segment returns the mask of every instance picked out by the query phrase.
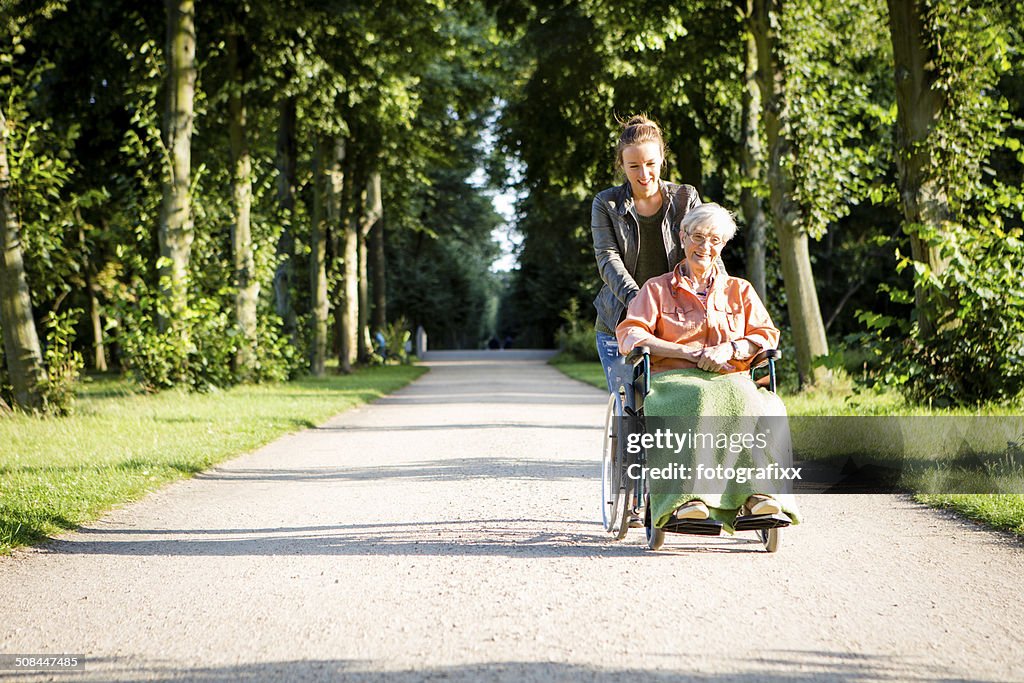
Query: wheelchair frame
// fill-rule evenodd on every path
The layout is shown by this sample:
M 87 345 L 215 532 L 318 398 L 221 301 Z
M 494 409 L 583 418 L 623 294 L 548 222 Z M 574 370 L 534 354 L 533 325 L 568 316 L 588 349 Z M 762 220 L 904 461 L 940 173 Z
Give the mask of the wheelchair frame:
M 605 423 L 605 437 L 602 461 L 602 517 L 605 530 L 620 540 L 627 535 L 630 517 L 642 513 L 648 546 L 657 551 L 664 543 L 666 533 L 718 536 L 722 530 L 722 523 L 712 520 L 673 520 L 662 527 L 654 527 L 648 504 L 648 483 L 645 478 L 634 479 L 626 475 L 632 465 L 646 467 L 646 452 L 630 453 L 624 448 L 628 434 L 619 434 L 621 427 L 632 422 L 644 428 L 643 402 L 651 388 L 650 348 L 642 346 L 636 348 L 619 363 L 615 363 L 612 384 L 616 389 L 609 397 Z M 781 529 L 791 523 L 789 517 L 782 513 L 774 515 L 749 515 L 737 517 L 734 527 L 736 531 L 755 531 L 768 552 L 777 552 L 781 542 Z M 782 355 L 778 349 L 766 349 L 758 353 L 751 362 L 751 379 L 776 394 L 777 382 L 775 363 Z M 755 379 L 755 370 L 767 368 L 767 376 Z

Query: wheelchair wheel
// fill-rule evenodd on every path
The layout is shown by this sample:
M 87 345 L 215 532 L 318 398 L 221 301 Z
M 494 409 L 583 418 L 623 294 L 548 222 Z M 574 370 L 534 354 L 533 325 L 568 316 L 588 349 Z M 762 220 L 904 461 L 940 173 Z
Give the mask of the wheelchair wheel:
M 602 464 L 602 519 L 605 530 L 610 533 L 617 533 L 620 529 L 622 508 L 626 507 L 625 500 L 625 492 L 622 485 L 621 476 L 621 468 L 619 462 L 618 433 L 619 422 L 616 418 L 615 407 L 615 395 L 610 395 L 608 403 L 605 424 L 605 437 Z
M 770 529 L 761 529 L 758 533 L 767 552 L 772 553 L 777 551 L 781 542 L 781 528 L 774 528 Z
M 655 528 L 651 518 L 649 500 L 647 500 L 645 506 L 644 524 L 646 537 L 649 548 L 654 551 L 659 550 L 664 544 L 666 533 L 663 528 Z

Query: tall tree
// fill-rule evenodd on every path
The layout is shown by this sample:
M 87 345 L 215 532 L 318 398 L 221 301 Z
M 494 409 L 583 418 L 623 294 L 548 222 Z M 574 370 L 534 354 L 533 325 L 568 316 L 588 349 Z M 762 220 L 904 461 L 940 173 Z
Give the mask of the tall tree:
M 193 128 L 196 74 L 196 45 L 194 0 L 165 0 L 166 20 L 166 59 L 167 63 L 166 98 L 164 117 L 164 145 L 167 156 L 166 176 L 162 184 L 163 192 L 158 234 L 162 263 L 160 268 L 168 314 L 172 320 L 178 319 L 186 310 L 188 301 L 188 267 L 194 235 L 191 201 L 191 144 Z M 166 328 L 169 321 L 164 317 L 161 324 Z
M 740 204 L 746 226 L 745 235 L 746 279 L 750 281 L 763 301 L 768 301 L 766 267 L 767 219 L 761 195 L 763 184 L 763 148 L 761 140 L 760 112 L 761 102 L 757 79 L 758 61 L 757 42 L 751 30 L 744 30 L 743 35 L 743 85 L 741 127 L 740 166 L 741 181 Z M 751 17 L 754 10 L 754 0 L 744 0 L 745 28 L 749 29 Z
M 359 299 L 358 284 L 359 203 L 357 198 L 360 193 L 353 191 L 358 181 L 357 171 L 358 167 L 354 160 L 355 155 L 349 151 L 349 143 L 345 142 L 344 175 L 345 181 L 341 189 L 340 223 L 335 242 L 340 271 L 338 275 L 338 290 L 335 302 L 338 340 L 339 368 L 344 373 L 350 372 L 357 358 L 358 344 L 358 303 Z
M 935 42 L 929 38 L 925 16 L 928 4 L 922 0 L 888 0 L 890 33 L 893 49 L 897 111 L 896 152 L 900 204 L 910 241 L 912 258 L 934 275 L 940 275 L 945 266 L 938 234 L 950 214 L 947 191 L 934 164 L 931 134 L 943 113 L 946 103 L 946 95 L 938 85 L 939 75 Z M 937 307 L 938 302 L 920 278 L 915 284 L 915 304 L 922 336 L 927 339 L 934 332 L 937 319 L 941 312 Z
M 344 150 L 342 138 L 336 138 L 332 141 L 322 139 L 318 142 L 315 154 L 314 183 L 314 209 L 312 217 L 310 272 L 311 308 L 312 312 L 311 371 L 314 376 L 324 375 L 328 340 L 329 296 L 327 271 L 328 249 L 331 228 L 337 226 L 340 212 L 341 188 L 343 181 L 341 165 L 344 159 Z
M 235 290 L 235 318 L 241 333 L 241 339 L 235 359 L 239 377 L 249 380 L 254 375 L 257 361 L 257 304 L 261 285 L 256 275 L 251 227 L 252 189 L 252 172 L 247 130 L 247 112 L 244 97 L 246 78 L 240 53 L 244 48 L 241 32 L 236 24 L 228 33 L 227 44 L 228 68 L 230 81 L 229 106 L 229 136 L 231 149 L 233 198 L 235 213 L 232 226 L 233 286 Z
M 369 301 L 368 240 L 369 235 L 381 220 L 383 215 L 383 208 L 381 190 L 381 173 L 376 169 L 370 172 L 363 202 L 363 213 L 360 219 L 359 240 L 359 267 L 358 272 L 359 282 L 358 289 L 359 293 L 358 324 L 359 333 L 358 342 L 358 356 L 364 360 L 368 355 L 370 347 L 369 315 L 370 311 Z
M 277 173 L 277 195 L 282 225 L 276 248 L 278 262 L 273 283 L 277 316 L 281 317 L 285 334 L 294 342 L 297 332 L 297 318 L 291 291 L 295 276 L 295 219 L 296 155 L 296 138 L 297 96 L 287 95 L 279 102 L 278 109 L 279 114 L 276 157 Z
M 786 95 L 784 62 L 779 52 L 777 29 L 782 0 L 754 0 L 750 21 L 750 30 L 756 41 L 758 57 L 758 80 L 762 101 L 762 116 L 767 146 L 768 167 L 767 174 L 772 222 L 778 241 L 790 323 L 801 385 L 811 384 L 826 371 L 822 368 L 815 369 L 814 359 L 828 354 L 828 345 L 814 281 L 808 246 L 808 234 L 801 222 L 801 210 L 795 199 L 795 185 L 791 170 L 794 152 L 790 136 L 789 103 Z
M 373 298 L 371 324 L 374 331 L 384 330 L 387 323 L 387 310 L 386 271 L 387 265 L 385 247 L 385 222 L 383 215 L 377 221 L 369 236 L 370 242 L 369 251 Z
M 24 266 L 20 224 L 11 199 L 11 177 L 7 151 L 8 127 L 2 106 L 0 106 L 0 317 L 8 375 L 13 386 L 15 403 L 27 409 L 36 409 L 42 407 L 47 378 L 34 321 L 30 294 Z

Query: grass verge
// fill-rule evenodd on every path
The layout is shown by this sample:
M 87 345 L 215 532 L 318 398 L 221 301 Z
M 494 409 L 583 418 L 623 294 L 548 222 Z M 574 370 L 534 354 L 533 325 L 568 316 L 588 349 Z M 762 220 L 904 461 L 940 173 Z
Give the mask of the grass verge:
M 1024 495 L 1008 494 L 945 494 L 943 495 L 914 495 L 915 500 L 933 507 L 950 509 L 970 519 L 981 522 L 996 529 L 1012 532 L 1024 538 Z
M 991 405 L 978 408 L 943 410 L 907 405 L 897 393 L 876 394 L 872 393 L 854 394 L 851 386 L 840 381 L 831 386 L 807 392 L 789 394 L 779 389 L 791 416 L 813 416 L 817 415 L 846 416 L 1011 416 L 1021 414 L 1021 406 L 1005 406 Z M 983 523 L 993 528 L 1012 532 L 1024 537 L 1024 495 L 1012 494 L 916 494 L 914 500 L 934 507 L 950 509 L 966 517 Z M 579 362 L 557 357 L 550 363 L 566 375 L 601 389 L 606 389 L 606 380 L 600 362 Z
M 582 362 L 567 360 L 557 355 L 548 362 L 567 376 L 602 389 L 607 390 L 607 382 L 603 368 L 600 362 Z
M 0 554 L 7 554 L 12 547 L 30 544 L 93 519 L 113 506 L 137 499 L 171 481 L 187 477 L 217 463 L 259 447 L 288 432 L 316 426 L 337 413 L 386 395 L 422 375 L 427 369 L 413 366 L 388 366 L 360 370 L 352 375 L 306 378 L 279 384 L 241 386 L 207 394 L 193 394 L 175 390 L 152 394 L 137 393 L 125 380 L 105 378 L 84 380 L 73 417 L 45 419 L 16 415 L 0 419 Z

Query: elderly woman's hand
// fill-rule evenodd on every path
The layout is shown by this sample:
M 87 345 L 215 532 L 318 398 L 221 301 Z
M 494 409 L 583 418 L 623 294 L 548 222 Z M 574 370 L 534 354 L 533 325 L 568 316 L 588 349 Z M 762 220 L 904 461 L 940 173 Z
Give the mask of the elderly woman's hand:
M 731 343 L 725 343 L 710 347 L 706 347 L 697 361 L 697 367 L 705 371 L 723 373 L 734 371 L 735 367 L 730 362 L 733 358 L 734 349 Z

